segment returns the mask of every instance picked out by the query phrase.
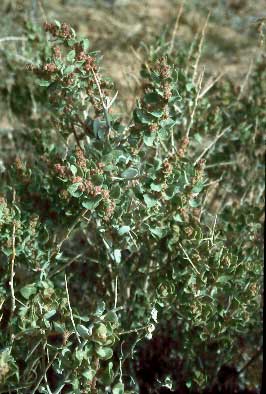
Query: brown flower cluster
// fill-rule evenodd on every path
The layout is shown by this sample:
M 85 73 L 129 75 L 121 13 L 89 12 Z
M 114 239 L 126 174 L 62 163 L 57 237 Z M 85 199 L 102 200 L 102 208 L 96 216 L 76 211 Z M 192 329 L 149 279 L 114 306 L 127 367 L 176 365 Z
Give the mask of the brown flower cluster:
M 86 169 L 87 163 L 86 158 L 83 151 L 80 147 L 77 147 L 75 151 L 76 162 L 78 166 L 84 169 L 85 167 Z
M 184 137 L 181 141 L 180 147 L 178 151 L 178 156 L 181 158 L 183 158 L 185 155 L 187 148 L 189 144 L 189 139 L 188 137 Z
M 48 73 L 53 73 L 57 71 L 58 70 L 56 65 L 53 63 L 48 63 L 43 66 L 43 71 L 47 72 Z
M 169 101 L 172 96 L 171 86 L 169 82 L 165 82 L 164 85 L 164 99 L 165 101 Z
M 60 27 L 53 23 L 44 22 L 44 30 L 50 33 L 52 36 L 60 38 L 68 39 L 73 38 L 73 33 L 70 26 L 66 23 L 62 23 Z
M 173 167 L 171 163 L 167 160 L 166 159 L 163 163 L 163 173 L 166 174 L 171 174 L 173 170 Z
M 67 178 L 69 174 L 69 171 L 67 167 L 62 165 L 59 163 L 58 163 L 54 165 L 54 169 L 57 174 L 63 178 Z
M 72 72 L 68 74 L 67 77 L 64 78 L 64 83 L 68 86 L 73 85 L 75 81 L 75 74 L 76 73 Z
M 205 159 L 201 159 L 197 164 L 195 170 L 195 174 L 192 180 L 192 184 L 193 186 L 197 183 L 202 180 L 204 174 L 204 170 L 206 162 L 206 160 Z
M 92 57 L 88 55 L 87 57 L 86 55 L 86 61 L 84 65 L 84 69 L 88 72 L 93 71 L 91 70 L 96 71 L 95 59 Z
M 171 68 L 167 63 L 167 59 L 164 57 L 163 57 L 159 59 L 157 63 L 157 69 L 159 72 L 160 76 L 162 79 L 166 79 L 170 77 L 170 72 Z
M 97 165 L 95 169 L 91 169 L 90 171 L 91 175 L 102 175 L 104 171 L 103 170 L 104 166 L 105 168 L 105 164 L 101 162 L 97 163 Z
M 83 50 L 82 46 L 80 43 L 76 43 L 74 47 L 75 49 L 76 54 L 75 59 L 78 61 L 85 61 L 83 68 L 88 72 L 92 70 L 96 71 L 96 69 L 95 58 L 91 56 L 86 54 Z
M 148 129 L 151 133 L 153 133 L 157 131 L 158 131 L 159 127 L 160 126 L 156 123 L 151 123 L 153 124 L 149 124 Z
M 115 209 L 115 203 L 114 201 L 109 199 L 108 201 L 108 205 L 106 209 L 105 214 L 103 218 L 106 221 L 108 221 L 112 216 Z
M 107 190 L 98 185 L 96 187 L 89 178 L 85 180 L 82 177 L 78 176 L 73 178 L 72 179 L 72 183 L 80 183 L 78 189 L 83 192 L 89 196 L 94 197 L 101 195 L 106 205 L 104 219 L 105 221 L 109 220 L 113 213 L 115 208 L 115 203 L 114 201 L 110 199 L 110 195 L 109 190 Z
M 54 57 L 57 59 L 61 59 L 62 57 L 61 50 L 59 46 L 54 46 L 53 49 Z

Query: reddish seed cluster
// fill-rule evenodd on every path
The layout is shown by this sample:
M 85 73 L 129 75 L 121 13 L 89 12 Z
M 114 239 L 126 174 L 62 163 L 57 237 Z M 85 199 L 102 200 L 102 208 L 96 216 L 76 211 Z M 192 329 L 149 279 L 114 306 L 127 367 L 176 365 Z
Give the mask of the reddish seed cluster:
M 26 64 L 25 68 L 27 69 L 25 70 L 31 71 L 35 71 L 36 68 L 37 67 L 32 64 Z
M 86 61 L 84 65 L 84 69 L 88 72 L 93 71 L 91 70 L 96 71 L 95 59 L 94 58 L 90 56 L 86 56 Z
M 159 127 L 157 123 L 152 123 L 154 124 L 150 124 L 148 127 L 148 130 L 152 133 L 156 132 L 157 130 L 158 132 Z
M 48 73 L 53 73 L 57 71 L 58 70 L 56 65 L 53 63 L 48 63 L 43 66 L 43 71 L 47 72 Z
M 171 174 L 173 170 L 173 167 L 171 163 L 170 164 L 168 160 L 165 160 L 163 164 L 163 173 L 166 174 Z
M 186 208 L 180 208 L 180 210 L 179 211 L 181 216 L 184 221 L 185 222 L 189 222 L 189 216 L 188 209 Z
M 190 237 L 192 236 L 194 232 L 192 227 L 190 225 L 189 227 L 185 227 L 184 232 L 185 230 L 186 235 Z
M 62 23 L 60 27 L 59 28 L 56 24 L 45 22 L 44 25 L 44 30 L 50 33 L 52 36 L 67 39 L 69 39 L 73 37 L 73 33 L 70 27 L 67 23 Z
M 164 85 L 164 100 L 169 101 L 172 95 L 171 88 L 171 86 L 167 81 Z
M 79 61 L 87 60 L 87 54 L 86 56 L 85 52 L 81 51 L 79 52 L 77 52 L 76 55 L 76 60 Z
M 82 168 L 86 168 L 87 164 L 86 159 L 84 153 L 81 148 L 77 147 L 75 151 L 76 163 L 77 161 L 78 166 Z
M 98 195 L 102 195 L 104 199 L 109 197 L 109 192 L 101 187 L 102 186 L 96 186 L 89 180 L 85 180 L 82 186 L 83 186 L 83 191 L 87 194 L 91 196 L 95 197 Z
M 76 178 L 75 176 L 72 180 L 73 185 L 75 183 L 82 183 L 83 181 L 82 177 L 78 176 Z
M 97 163 L 97 167 L 95 169 L 91 169 L 90 172 L 91 175 L 102 175 L 104 171 L 103 170 L 103 169 L 105 165 L 106 164 L 99 162 L 101 163 Z
M 15 166 L 18 171 L 21 171 L 23 168 L 23 164 L 20 158 L 21 157 L 16 157 L 15 160 Z
M 115 202 L 113 200 L 109 200 L 108 203 L 108 208 L 107 206 L 106 211 L 104 216 L 104 220 L 107 221 L 110 219 L 113 214 L 113 213 L 115 209 Z
M 195 170 L 195 175 L 192 180 L 192 185 L 194 185 L 199 182 L 203 178 L 205 165 L 206 161 L 205 159 L 201 159 L 197 164 Z
M 58 46 L 54 46 L 53 49 L 54 57 L 57 59 L 61 59 L 62 56 L 60 47 Z
M 170 67 L 167 63 L 167 62 L 166 58 L 162 58 L 160 59 L 159 59 L 157 64 L 157 68 L 160 74 L 160 76 L 162 79 L 166 79 L 170 77 Z
M 80 43 L 76 43 L 74 47 L 75 49 L 76 54 L 75 59 L 78 61 L 85 61 L 84 68 L 87 72 L 91 71 L 92 70 L 96 71 L 95 58 L 92 57 L 86 54 L 83 50 L 83 48 L 81 44 Z
M 75 81 L 75 75 L 73 71 L 72 73 L 71 73 L 64 79 L 64 83 L 68 86 L 73 85 Z
M 63 189 L 61 191 L 60 189 L 59 195 L 61 199 L 66 200 L 69 198 L 69 194 L 68 194 L 67 190 Z
M 183 158 L 185 154 L 187 147 L 189 143 L 189 139 L 188 137 L 184 137 L 181 141 L 180 147 L 178 151 L 178 154 L 180 158 Z
M 169 118 L 169 109 L 167 105 L 164 107 L 164 112 L 162 118 L 165 120 Z
M 57 174 L 63 178 L 67 177 L 68 173 L 67 167 L 62 165 L 59 163 L 58 163 L 54 165 L 54 169 Z

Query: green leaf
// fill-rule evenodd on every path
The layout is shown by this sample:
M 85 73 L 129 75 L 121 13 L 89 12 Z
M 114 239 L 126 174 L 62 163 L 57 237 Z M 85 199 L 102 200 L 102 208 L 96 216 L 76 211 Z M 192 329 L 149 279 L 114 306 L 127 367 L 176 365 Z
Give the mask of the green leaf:
M 152 117 L 146 114 L 139 109 L 136 109 L 136 113 L 137 117 L 141 123 L 146 124 L 150 124 L 152 121 Z
M 124 384 L 122 383 L 118 383 L 113 387 L 112 392 L 112 394 L 124 394 Z
M 154 92 L 150 92 L 152 93 L 148 93 L 144 95 L 144 99 L 145 103 L 150 104 L 156 104 L 160 102 L 161 101 L 161 97 L 156 93 Z
M 174 221 L 179 222 L 183 222 L 181 215 L 178 213 L 173 216 Z
M 137 175 L 138 177 L 138 170 L 135 168 L 130 168 L 126 169 L 126 170 L 122 172 L 121 177 L 123 178 L 130 179 L 134 179 Z
M 148 208 L 150 208 L 154 207 L 157 203 L 157 199 L 147 194 L 144 194 L 143 197 L 146 204 Z
M 90 45 L 90 41 L 89 40 L 85 38 L 85 39 L 82 40 L 83 49 L 85 52 L 89 49 Z
M 119 264 L 121 261 L 121 250 L 119 249 L 115 249 L 114 252 L 114 259 L 117 264 Z
M 104 179 L 103 175 L 97 174 L 93 175 L 92 175 L 91 179 L 94 185 L 99 186 L 101 186 L 103 184 L 104 180 Z
M 75 176 L 77 172 L 77 170 L 76 166 L 72 165 L 70 165 L 70 167 L 71 173 Z
M 130 226 L 121 226 L 118 231 L 118 234 L 121 236 L 130 232 Z
M 111 188 L 110 197 L 114 199 L 118 199 L 120 198 L 121 190 L 119 185 L 115 185 Z
M 91 329 L 89 329 L 83 325 L 79 324 L 76 327 L 78 333 L 82 338 L 87 339 L 92 335 L 92 326 Z
M 162 110 L 153 110 L 155 111 L 151 111 L 148 113 L 157 118 L 160 118 L 164 113 L 164 111 Z
M 24 287 L 20 289 L 20 293 L 24 298 L 28 300 L 31 296 L 37 293 L 37 288 L 36 290 L 35 284 L 30 284 L 26 286 L 24 286 Z
M 103 316 L 102 315 L 105 310 L 106 306 L 104 301 L 98 301 L 97 304 L 96 309 L 96 313 L 95 311 L 94 316 L 101 317 L 99 316 Z
M 189 200 L 189 204 L 192 208 L 196 208 L 199 207 L 200 203 L 200 202 L 194 199 L 190 199 L 192 200 Z
M 202 182 L 200 182 L 196 184 L 192 189 L 192 193 L 199 193 L 203 190 L 204 186 L 204 183 Z
M 102 199 L 102 195 L 101 197 L 100 195 L 90 199 L 88 198 L 82 202 L 82 206 L 87 209 L 92 210 L 96 208 L 99 204 Z
M 96 349 L 95 349 L 97 354 L 100 359 L 107 360 L 111 358 L 112 358 L 113 354 L 113 350 L 109 347 L 96 347 Z
M 51 310 L 44 314 L 44 319 L 48 320 L 55 315 L 57 311 L 54 309 L 52 310 Z
M 73 72 L 75 69 L 75 65 L 69 65 L 71 66 L 66 66 L 68 67 L 64 68 L 63 73 L 63 75 L 66 75 Z
M 71 196 L 75 197 L 77 196 L 75 192 L 77 191 L 81 183 L 79 182 L 77 183 L 71 184 L 67 189 L 67 190 Z
M 155 133 L 154 133 L 147 135 L 148 134 L 144 134 L 143 139 L 145 145 L 149 147 L 152 147 L 155 139 L 156 137 Z
M 162 188 L 161 184 L 150 183 L 152 184 L 150 186 L 151 190 L 158 192 L 159 192 L 163 189 Z
M 44 87 L 48 87 L 51 83 L 51 81 L 43 80 L 39 80 L 38 85 Z
M 70 60 L 70 62 L 74 60 L 76 55 L 76 54 L 75 50 L 70 50 L 72 51 L 68 52 L 67 57 L 66 57 L 69 62 Z
M 59 28 L 61 28 L 61 24 L 58 20 L 54 20 L 55 25 Z
M 152 235 L 160 239 L 164 237 L 165 236 L 167 231 L 166 230 L 166 229 L 158 227 L 154 227 L 156 228 L 150 228 L 150 231 Z
M 219 283 L 228 283 L 231 279 L 232 281 L 232 277 L 228 275 L 221 275 L 217 280 L 216 282 Z
M 111 362 L 109 362 L 108 365 L 102 373 L 100 378 L 102 383 L 106 386 L 110 385 L 111 384 L 114 377 L 113 367 L 113 363 Z
M 87 370 L 83 372 L 82 371 L 82 376 L 86 378 L 89 382 L 91 382 L 96 374 L 96 371 L 92 369 L 88 369 L 90 370 Z
M 114 311 L 110 311 L 105 315 L 105 319 L 104 319 L 105 321 L 113 323 L 118 324 L 119 321 L 117 315 Z

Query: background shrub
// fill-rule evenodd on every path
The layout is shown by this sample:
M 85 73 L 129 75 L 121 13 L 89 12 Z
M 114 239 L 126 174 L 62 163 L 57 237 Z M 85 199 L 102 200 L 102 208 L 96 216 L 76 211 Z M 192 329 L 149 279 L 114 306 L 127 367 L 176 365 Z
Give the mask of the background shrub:
M 1 345 L 0 370 L 1 392 L 63 393 L 147 393 L 162 390 L 198 390 L 206 388 L 231 392 L 238 387 L 238 375 L 242 372 L 242 384 L 257 386 L 260 378 L 247 363 L 255 354 L 258 363 L 260 353 L 261 327 L 263 184 L 262 134 L 266 121 L 263 91 L 265 83 L 265 58 L 260 53 L 251 74 L 247 94 L 244 85 L 239 89 L 229 80 L 221 80 L 209 90 L 199 63 L 205 30 L 196 37 L 191 48 L 177 46 L 166 34 L 147 48 L 140 74 L 139 97 L 131 114 L 120 114 L 113 82 L 104 76 L 98 52 L 91 49 L 88 39 L 79 37 L 69 24 L 57 22 L 44 24 L 44 30 L 27 22 L 24 32 L 28 37 L 21 57 L 34 60 L 21 68 L 11 52 L 5 51 L 3 60 L 6 70 L 14 78 L 11 85 L 3 83 L 1 95 L 8 98 L 8 110 L 16 131 L 10 150 L 3 151 L 0 216 L 1 274 L 0 290 L 1 320 Z M 8 148 L 11 141 L 6 133 L 3 144 Z

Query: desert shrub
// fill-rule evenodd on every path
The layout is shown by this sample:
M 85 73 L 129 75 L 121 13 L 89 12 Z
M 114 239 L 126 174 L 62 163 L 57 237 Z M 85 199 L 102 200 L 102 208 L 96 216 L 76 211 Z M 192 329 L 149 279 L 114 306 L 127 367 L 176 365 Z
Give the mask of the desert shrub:
M 0 285 L 1 329 L 0 381 L 1 392 L 36 393 L 141 393 L 142 345 L 163 331 L 168 337 L 169 360 L 179 360 L 184 372 L 183 385 L 192 390 L 212 385 L 219 367 L 232 363 L 241 369 L 247 358 L 252 356 L 261 336 L 261 284 L 262 268 L 261 241 L 262 175 L 260 171 L 244 197 L 248 181 L 252 182 L 252 171 L 235 190 L 235 183 L 241 176 L 238 156 L 240 149 L 245 159 L 253 158 L 252 165 L 261 167 L 261 135 L 266 116 L 261 105 L 260 75 L 256 70 L 250 96 L 238 98 L 229 82 L 217 87 L 201 99 L 200 94 L 203 74 L 196 75 L 185 63 L 185 51 L 179 54 L 169 54 L 167 46 L 151 51 L 141 71 L 143 95 L 137 100 L 129 125 L 125 125 L 112 108 L 117 97 L 111 80 L 104 78 L 98 53 L 90 51 L 89 40 L 77 37 L 73 29 L 65 23 L 45 23 L 44 28 L 49 38 L 37 30 L 32 36 L 31 52 L 37 44 L 35 63 L 15 73 L 18 82 L 11 91 L 11 111 L 23 120 L 23 130 L 15 157 L 5 158 L 0 205 L 1 280 Z M 224 178 L 225 185 L 235 196 L 224 194 L 225 202 L 216 216 L 207 196 L 214 178 L 221 176 L 220 158 L 223 162 L 236 159 L 237 165 Z M 156 389 L 167 385 L 177 390 L 180 377 L 164 371 L 157 375 Z M 227 141 L 222 139 L 213 147 L 203 146 L 225 129 L 235 130 Z M 254 137 L 255 150 L 248 143 L 253 137 L 251 130 L 254 120 L 259 133 Z M 33 96 L 35 112 L 31 111 Z M 209 158 L 207 169 L 205 159 L 208 154 Z M 163 352 L 161 362 L 168 356 Z

